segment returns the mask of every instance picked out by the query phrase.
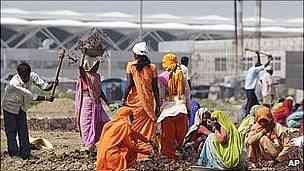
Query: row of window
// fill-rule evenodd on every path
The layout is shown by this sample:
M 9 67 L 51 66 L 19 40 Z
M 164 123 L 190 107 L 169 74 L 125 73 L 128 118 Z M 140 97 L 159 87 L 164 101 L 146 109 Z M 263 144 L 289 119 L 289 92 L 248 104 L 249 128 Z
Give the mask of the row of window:
M 225 58 L 215 58 L 215 64 L 214 62 L 215 67 L 215 71 L 227 71 L 227 59 Z M 242 70 L 248 70 L 254 64 L 253 57 L 247 57 L 242 59 Z M 272 65 L 274 71 L 280 71 L 281 69 L 281 58 L 280 56 L 277 56 L 273 57 L 273 60 L 270 65 Z
M 58 64 L 58 61 L 29 61 L 30 65 L 34 68 L 56 68 Z M 227 71 L 227 59 L 223 57 L 221 58 L 214 58 L 215 62 L 214 63 L 215 71 Z M 243 70 L 247 70 L 254 64 L 253 57 L 247 57 L 242 59 L 242 68 Z M 275 56 L 274 58 L 273 56 L 273 61 L 271 62 L 272 68 L 273 66 L 274 71 L 280 71 L 281 69 L 281 57 L 279 56 Z M 7 63 L 7 64 L 9 68 L 11 67 L 13 68 L 17 66 L 17 61 L 13 60 L 9 60 Z M 122 70 L 126 69 L 127 63 L 128 62 L 118 62 L 118 68 Z M 162 68 L 161 63 L 156 63 L 157 67 L 158 68 Z M 4 63 L 1 59 L 1 64 L 4 65 Z M 66 66 L 67 65 L 62 66 L 65 68 Z

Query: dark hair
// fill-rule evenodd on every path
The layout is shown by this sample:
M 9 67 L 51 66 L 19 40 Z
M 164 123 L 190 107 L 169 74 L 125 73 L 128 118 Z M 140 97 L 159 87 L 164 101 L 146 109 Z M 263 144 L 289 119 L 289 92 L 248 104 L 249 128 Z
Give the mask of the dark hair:
M 278 102 L 284 102 L 285 100 L 285 98 L 283 97 L 279 99 Z
M 187 56 L 183 56 L 181 59 L 181 64 L 185 65 L 189 62 L 189 58 Z
M 20 63 L 17 67 L 18 76 L 19 75 L 30 74 L 31 72 L 31 68 L 29 64 L 25 62 Z
M 261 66 L 263 64 L 259 63 L 257 63 L 256 62 L 255 67 Z
M 139 71 L 141 71 L 145 65 L 146 66 L 149 67 L 151 63 L 150 59 L 145 55 L 137 55 L 137 62 L 136 69 Z

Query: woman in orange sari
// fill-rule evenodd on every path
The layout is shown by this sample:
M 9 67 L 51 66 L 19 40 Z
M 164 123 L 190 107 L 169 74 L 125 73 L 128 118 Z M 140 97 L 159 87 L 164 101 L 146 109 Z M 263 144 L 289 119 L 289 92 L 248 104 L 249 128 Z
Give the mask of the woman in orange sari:
M 159 96 L 157 80 L 157 69 L 155 64 L 152 64 L 150 60 L 147 56 L 147 47 L 145 42 L 142 42 L 135 45 L 132 50 L 133 51 L 135 60 L 128 63 L 126 71 L 127 79 L 127 84 L 126 88 L 125 93 L 122 100 L 122 104 L 132 108 L 133 109 L 134 121 L 132 124 L 132 130 L 138 132 L 144 136 L 148 139 L 150 139 L 154 142 L 156 142 L 156 116 L 158 116 L 159 110 Z M 143 149 L 151 150 L 151 146 L 146 143 L 140 142 L 139 146 Z M 140 155 L 137 160 L 142 160 L 147 159 L 148 156 L 144 155 Z M 154 103 L 153 96 L 155 99 L 156 105 L 154 111 Z
M 136 163 L 137 153 L 151 154 L 149 153 L 153 152 L 145 148 L 142 148 L 137 145 L 137 140 L 143 141 L 146 143 L 152 143 L 152 141 L 147 140 L 144 136 L 136 132 L 131 129 L 131 124 L 133 120 L 133 116 L 132 109 L 125 107 L 121 107 L 117 112 L 114 119 L 105 124 L 100 140 L 98 147 L 97 156 L 96 169 L 97 171 L 104 170 L 124 170 L 127 168 L 131 167 Z

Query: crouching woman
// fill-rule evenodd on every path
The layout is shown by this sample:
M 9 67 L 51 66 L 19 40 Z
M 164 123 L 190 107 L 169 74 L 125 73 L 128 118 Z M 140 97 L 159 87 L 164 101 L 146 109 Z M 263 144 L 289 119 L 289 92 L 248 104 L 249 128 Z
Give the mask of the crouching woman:
M 104 170 L 124 170 L 134 165 L 136 161 L 138 153 L 142 153 L 148 155 L 153 151 L 139 148 L 137 144 L 138 140 L 148 143 L 152 144 L 152 140 L 147 140 L 144 136 L 137 132 L 131 130 L 131 124 L 133 120 L 133 114 L 132 109 L 127 107 L 123 107 L 118 110 L 114 119 L 105 124 L 100 138 L 100 142 L 98 146 L 97 153 L 97 158 L 96 169 L 97 171 Z
M 239 168 L 243 160 L 243 142 L 241 141 L 241 137 L 234 124 L 233 123 L 224 112 L 217 110 L 211 113 L 211 118 L 213 129 L 212 133 L 209 134 L 205 142 L 198 161 L 198 165 L 201 165 L 208 168 L 216 169 L 221 170 Z
M 262 107 L 256 111 L 255 124 L 250 132 L 248 136 L 245 140 L 249 163 L 253 168 L 259 166 L 259 160 L 268 161 L 268 165 L 272 166 L 279 162 L 281 162 L 288 159 L 288 154 L 291 148 L 288 135 L 285 131 L 284 127 L 280 124 L 274 122 L 274 119 L 270 109 L 266 107 Z

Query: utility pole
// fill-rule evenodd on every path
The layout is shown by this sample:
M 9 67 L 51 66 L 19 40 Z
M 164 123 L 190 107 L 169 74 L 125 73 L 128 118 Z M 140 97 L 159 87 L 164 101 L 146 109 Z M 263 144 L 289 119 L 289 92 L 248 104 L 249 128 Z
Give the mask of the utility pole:
M 236 63 L 237 65 L 237 74 L 238 76 L 241 72 L 241 61 L 243 57 L 243 1 L 241 0 L 237 0 L 237 11 L 238 19 L 237 23 L 238 29 L 237 28 L 238 34 L 238 44 L 237 42 L 238 48 L 238 55 Z
M 261 33 L 260 29 L 261 25 L 261 2 L 262 4 L 261 0 L 256 0 L 255 9 L 255 22 L 256 20 L 255 27 L 255 33 L 254 37 L 256 38 L 257 42 L 257 50 L 260 51 L 260 47 Z
M 237 97 L 240 93 L 239 81 L 242 81 L 237 78 L 240 78 L 241 74 L 241 61 L 243 58 L 243 2 L 240 0 L 234 0 L 234 13 L 235 35 L 235 43 L 234 66 L 235 66 L 234 71 L 235 78 L 238 83 L 236 85 L 235 83 L 234 92 L 234 96 Z
M 235 39 L 234 48 L 235 52 L 234 50 L 234 65 L 235 75 L 237 75 L 237 67 L 238 51 L 238 38 L 237 27 L 238 29 L 237 24 L 237 0 L 234 0 L 234 20 L 235 30 L 234 35 Z
M 139 33 L 139 42 L 143 41 L 142 40 L 142 28 L 143 14 L 143 0 L 140 0 L 140 21 L 139 26 L 140 24 Z

